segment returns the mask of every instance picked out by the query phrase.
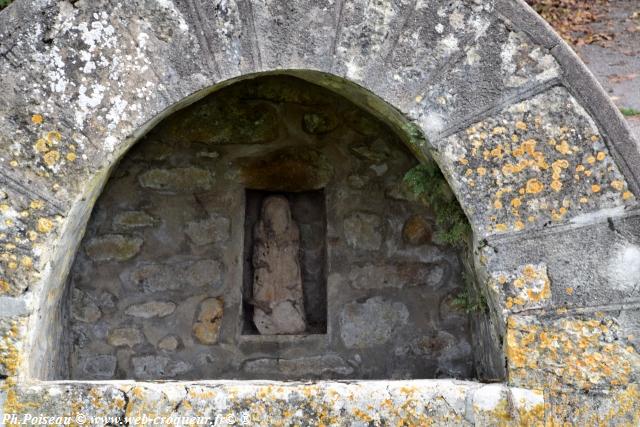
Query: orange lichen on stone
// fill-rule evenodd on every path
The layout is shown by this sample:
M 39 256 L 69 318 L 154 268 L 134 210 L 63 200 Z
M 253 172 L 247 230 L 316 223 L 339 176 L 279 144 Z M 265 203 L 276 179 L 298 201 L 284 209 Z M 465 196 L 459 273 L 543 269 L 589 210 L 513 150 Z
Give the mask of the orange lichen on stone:
M 560 153 L 565 155 L 570 154 L 571 154 L 571 150 L 569 145 L 567 141 L 563 139 L 560 143 L 555 145 L 554 148 Z
M 595 319 L 583 316 L 551 319 L 542 319 L 531 316 L 514 316 L 509 317 L 507 323 L 507 355 L 509 375 L 509 382 L 514 385 L 533 388 L 540 387 L 560 388 L 564 386 L 570 386 L 585 390 L 597 387 L 628 384 L 631 378 L 632 372 L 640 366 L 640 358 L 625 341 L 617 338 L 619 326 L 612 318 L 605 316 L 601 319 Z
M 542 264 L 537 265 L 533 264 L 528 264 L 520 267 L 512 273 L 504 272 L 499 272 L 492 274 L 489 283 L 489 290 L 495 294 L 500 304 L 508 310 L 514 312 L 520 311 L 525 309 L 540 308 L 545 307 L 548 303 L 551 297 L 551 284 L 547 274 L 546 266 Z
M 44 119 L 42 115 L 40 114 L 35 114 L 31 116 L 31 120 L 33 124 L 39 125 L 43 123 Z
M 624 189 L 624 182 L 623 182 L 620 180 L 615 180 L 611 182 L 611 187 L 618 191 L 623 191 Z

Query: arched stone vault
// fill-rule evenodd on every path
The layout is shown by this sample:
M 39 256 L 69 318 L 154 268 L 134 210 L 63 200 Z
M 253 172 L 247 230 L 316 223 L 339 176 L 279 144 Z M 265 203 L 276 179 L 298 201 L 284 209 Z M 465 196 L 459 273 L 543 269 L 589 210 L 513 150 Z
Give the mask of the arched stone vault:
M 435 158 L 452 186 L 474 229 L 476 267 L 506 356 L 507 386 L 493 387 L 497 402 L 531 388 L 509 413 L 563 420 L 595 420 L 606 416 L 638 422 L 638 382 L 640 378 L 640 221 L 637 200 L 640 183 L 640 153 L 619 113 L 574 53 L 521 0 L 415 1 L 268 1 L 144 0 L 124 2 L 18 0 L 0 14 L 0 130 L 2 243 L 0 298 L 0 373 L 8 377 L 6 397 L 5 412 L 36 396 L 28 385 L 29 378 L 48 378 L 56 360 L 45 356 L 55 348 L 66 275 L 90 211 L 110 170 L 133 143 L 163 117 L 237 78 L 284 70 L 340 92 L 408 134 L 416 127 L 427 139 L 406 138 L 418 156 Z M 474 394 L 491 393 L 477 384 L 464 389 L 476 410 L 450 409 L 457 415 L 478 423 L 492 406 Z M 542 415 L 530 410 L 541 395 L 546 405 Z M 77 386 L 72 392 L 80 400 L 89 387 Z M 102 387 L 100 394 L 121 393 L 111 386 Z M 601 399 L 598 392 L 618 396 Z M 313 390 L 323 394 L 326 384 Z

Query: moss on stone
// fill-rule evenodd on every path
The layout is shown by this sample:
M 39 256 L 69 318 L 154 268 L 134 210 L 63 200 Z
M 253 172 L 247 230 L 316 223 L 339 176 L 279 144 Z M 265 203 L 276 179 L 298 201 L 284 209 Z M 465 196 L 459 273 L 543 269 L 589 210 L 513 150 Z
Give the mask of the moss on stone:
M 433 210 L 436 216 L 436 224 L 438 228 L 434 236 L 436 241 L 443 244 L 447 244 L 459 247 L 466 245 L 471 234 L 471 228 L 465 215 L 438 166 L 432 161 L 414 167 L 404 175 L 404 182 L 409 189 Z

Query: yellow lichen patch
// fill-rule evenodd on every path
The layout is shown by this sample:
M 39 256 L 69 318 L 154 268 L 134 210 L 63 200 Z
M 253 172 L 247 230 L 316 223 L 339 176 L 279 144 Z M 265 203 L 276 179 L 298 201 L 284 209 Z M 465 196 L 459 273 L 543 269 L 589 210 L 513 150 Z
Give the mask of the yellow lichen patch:
M 623 194 L 623 199 L 625 200 L 629 200 L 633 198 L 633 194 L 629 191 L 625 191 Z
M 62 135 L 57 131 L 50 131 L 49 133 L 48 131 L 46 138 L 48 142 L 54 143 L 61 140 L 62 139 Z
M 494 228 L 495 228 L 496 231 L 501 232 L 506 232 L 508 229 L 507 225 L 502 223 L 498 224 L 496 224 Z
M 75 161 L 77 159 L 77 155 L 73 152 L 69 152 L 68 154 L 67 152 L 66 159 L 69 161 Z
M 611 182 L 611 187 L 618 191 L 623 191 L 625 186 L 624 187 L 624 182 L 620 180 L 615 180 Z
M 606 157 L 606 153 L 601 151 L 597 153 L 596 158 L 599 161 L 603 161 Z
M 54 224 L 52 220 L 48 218 L 39 218 L 37 222 L 36 228 L 38 232 L 45 234 L 50 232 L 54 228 Z
M 593 184 L 591 187 L 591 191 L 594 193 L 597 193 L 601 191 L 601 186 L 597 184 Z
M 39 210 L 43 208 L 44 208 L 45 204 L 42 200 L 32 200 L 30 204 L 30 208 L 34 210 Z
M 526 184 L 526 192 L 529 194 L 535 194 L 539 193 L 544 189 L 544 185 L 539 181 L 537 179 L 533 178 L 534 179 L 529 179 Z
M 521 130 L 527 130 L 528 128 L 527 124 L 525 122 L 519 121 L 517 122 L 516 123 L 516 129 Z
M 31 116 L 31 120 L 33 124 L 39 125 L 43 123 L 44 119 L 42 115 L 40 114 L 35 114 Z
M 24 256 L 21 260 L 21 262 L 20 262 L 23 267 L 28 269 L 32 267 L 33 266 L 33 262 L 32 258 L 28 257 L 29 256 Z
M 44 162 L 50 167 L 54 166 L 59 160 L 60 158 L 60 154 L 57 150 L 54 150 L 47 152 L 43 157 Z
M 42 153 L 46 153 L 49 149 L 50 145 L 48 141 L 42 138 L 41 138 L 36 141 L 36 142 L 34 146 L 35 151 L 42 154 Z
M 477 170 L 477 172 L 479 176 L 483 176 L 485 175 L 487 171 L 486 168 L 482 167 L 478 167 Z
M 550 186 L 555 192 L 559 192 L 562 188 L 562 182 L 558 180 L 553 180 Z

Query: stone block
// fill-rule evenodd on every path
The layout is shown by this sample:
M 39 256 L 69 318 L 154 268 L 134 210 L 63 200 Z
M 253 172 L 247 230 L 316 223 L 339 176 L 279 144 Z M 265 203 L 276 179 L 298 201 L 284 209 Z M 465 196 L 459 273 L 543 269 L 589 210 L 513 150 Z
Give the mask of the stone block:
M 146 319 L 157 317 L 165 317 L 175 312 L 176 304 L 170 301 L 149 301 L 149 302 L 131 305 L 125 310 L 125 314 L 135 317 Z
M 143 244 L 143 240 L 139 237 L 128 236 L 117 234 L 110 234 L 93 238 L 88 241 L 85 246 L 85 252 L 92 260 L 97 262 L 112 261 L 126 261 L 136 256 L 139 252 Z
M 119 328 L 112 330 L 109 334 L 107 341 L 109 344 L 116 347 L 127 346 L 131 348 L 135 346 L 144 342 L 144 337 L 142 333 L 139 329 L 135 328 Z
M 222 299 L 218 298 L 209 298 L 202 301 L 199 306 L 197 318 L 193 325 L 193 333 L 200 343 L 208 345 L 217 343 L 223 316 L 224 306 Z
M 211 171 L 194 167 L 186 167 L 184 168 L 162 169 L 152 169 L 140 175 L 138 179 L 141 186 L 145 188 L 173 193 L 190 193 L 206 191 L 211 189 L 214 183 L 214 177 Z
M 345 237 L 348 244 L 354 248 L 364 250 L 378 250 L 382 244 L 382 219 L 377 215 L 365 212 L 355 212 L 344 219 L 343 224 Z
M 603 137 L 594 122 L 581 105 L 563 88 L 557 87 L 534 97 L 505 108 L 497 114 L 475 123 L 459 133 L 439 143 L 438 156 L 463 207 L 480 237 L 524 230 L 539 230 L 544 227 L 566 223 L 602 209 L 623 209 L 635 199 L 612 157 Z
M 620 323 L 619 316 L 616 312 L 592 312 L 583 314 L 577 313 L 556 314 L 544 316 L 522 315 L 513 315 L 509 317 L 505 342 L 509 384 L 522 387 L 557 390 L 569 387 L 577 391 L 603 390 L 625 386 L 640 381 L 640 355 L 630 343 L 630 337 Z
M 399 329 L 405 327 L 409 317 L 409 313 L 405 305 L 399 302 L 395 302 L 381 297 L 373 297 L 361 303 L 353 302 L 345 305 L 340 314 L 340 336 L 346 348 L 369 348 L 379 346 L 386 343 L 392 339 Z

